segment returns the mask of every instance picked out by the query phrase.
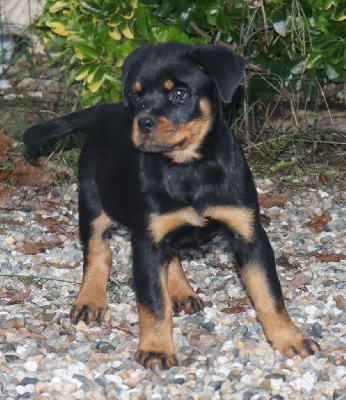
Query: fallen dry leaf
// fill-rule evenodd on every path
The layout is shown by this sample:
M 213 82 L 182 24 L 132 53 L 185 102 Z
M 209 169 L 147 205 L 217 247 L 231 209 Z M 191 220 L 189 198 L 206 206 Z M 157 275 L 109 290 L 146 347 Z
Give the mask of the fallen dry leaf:
M 0 298 L 9 298 L 12 300 L 10 300 L 5 304 L 8 305 L 20 304 L 22 303 L 28 298 L 31 292 L 31 288 L 32 287 L 28 286 L 25 292 L 21 291 L 14 290 L 10 290 L 6 291 L 0 290 Z
M 346 305 L 344 300 L 344 296 L 340 295 L 335 296 L 334 298 L 337 308 L 343 311 L 345 311 L 346 309 Z
M 287 270 L 291 270 L 296 269 L 300 266 L 299 263 L 291 264 L 289 261 L 288 256 L 284 255 L 281 255 L 283 256 L 277 258 L 276 261 L 277 265 L 278 265 L 285 268 Z
M 329 355 L 327 354 L 331 354 L 335 352 L 340 352 L 338 351 L 345 353 L 346 351 L 346 347 L 335 347 L 337 348 L 323 349 L 322 350 L 323 353 Z
M 7 177 L 7 176 L 6 172 L 2 169 L 0 169 L 0 181 L 4 181 Z M 1 137 L 0 139 L 1 141 Z
M 59 241 L 53 241 L 49 242 L 35 243 L 28 242 L 24 243 L 22 248 L 24 254 L 34 255 L 40 253 L 42 253 L 53 248 L 60 247 L 62 247 L 63 242 Z
M 7 136 L 6 137 L 4 128 L 0 130 L 0 158 L 7 159 L 8 159 L 7 153 L 9 149 L 9 145 L 12 145 L 14 142 L 14 138 L 9 136 Z
M 229 300 L 222 301 L 222 303 L 229 305 L 227 306 L 229 307 L 221 309 L 221 312 L 223 312 L 227 314 L 231 314 L 245 312 L 251 304 L 251 302 L 250 297 L 245 297 L 247 298 L 244 298 Z
M 248 308 L 244 306 L 232 306 L 234 307 L 230 307 L 221 309 L 221 312 L 228 314 L 232 314 L 246 312 Z
M 338 262 L 342 259 L 345 259 L 346 257 L 345 255 L 332 253 L 332 254 L 324 252 L 322 253 L 313 252 L 313 255 L 323 262 Z
M 261 214 L 261 221 L 263 225 L 268 226 L 269 226 L 271 222 L 271 218 L 269 216 L 262 213 Z
M 43 184 L 51 179 L 51 174 L 48 172 L 44 172 L 47 170 L 40 166 L 36 166 L 29 164 L 25 164 L 21 161 L 17 161 L 19 162 L 11 169 L 10 175 L 11 179 L 17 184 L 22 184 L 27 183 L 34 180 L 36 184 Z
M 273 192 L 271 193 L 265 194 L 260 196 L 259 198 L 260 206 L 264 208 L 270 208 L 276 206 L 283 206 L 287 203 L 288 199 L 285 195 Z
M 305 223 L 304 224 L 305 226 L 313 228 L 317 233 L 321 233 L 323 229 L 327 222 L 332 220 L 332 217 L 328 215 L 324 214 L 320 215 L 316 214 L 314 214 L 314 218 L 312 220 Z
M 287 286 L 291 288 L 298 288 L 307 285 L 311 282 L 311 277 L 307 276 L 303 273 L 299 273 L 301 274 L 297 274 L 292 280 L 288 280 L 284 278 L 279 275 L 279 279 L 282 285 L 283 286 Z
M 323 185 L 330 181 L 330 178 L 325 175 L 324 173 L 320 172 L 319 175 L 318 179 L 318 183 L 322 184 Z

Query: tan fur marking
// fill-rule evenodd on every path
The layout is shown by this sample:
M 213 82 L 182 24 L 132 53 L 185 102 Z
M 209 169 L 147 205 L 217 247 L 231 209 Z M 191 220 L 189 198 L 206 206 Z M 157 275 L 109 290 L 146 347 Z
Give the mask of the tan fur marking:
M 173 88 L 175 85 L 173 81 L 171 80 L 167 80 L 166 82 L 165 80 L 164 86 L 166 90 L 170 90 L 173 89 Z
M 253 227 L 254 211 L 250 209 L 231 206 L 218 206 L 208 207 L 202 215 L 197 213 L 192 206 L 190 206 L 180 210 L 165 214 L 151 214 L 149 221 L 149 227 L 152 232 L 154 238 L 154 242 L 157 244 L 169 233 L 177 229 L 186 224 L 199 227 L 204 227 L 208 222 L 208 218 L 214 219 L 225 223 L 228 227 L 241 235 L 245 240 L 249 242 L 252 240 L 253 232 Z
M 193 121 L 179 127 L 177 131 L 178 135 L 182 138 L 177 142 L 185 141 L 184 146 L 180 149 L 174 149 L 172 152 L 168 153 L 169 157 L 176 160 L 177 163 L 187 163 L 201 158 L 201 154 L 198 152 L 206 135 L 209 131 L 212 119 L 210 102 L 206 99 L 202 99 L 200 102 L 200 107 L 202 115 Z
M 136 82 L 134 86 L 135 93 L 136 92 L 138 93 L 142 91 L 142 87 L 140 83 L 138 82 Z
M 192 314 L 196 312 L 196 307 L 197 310 L 205 308 L 203 302 L 193 289 L 187 279 L 179 259 L 178 257 L 174 257 L 170 262 L 168 266 L 168 292 L 173 305 L 174 311 L 178 312 L 183 311 L 188 314 Z
M 168 291 L 171 299 L 174 297 L 180 299 L 182 299 L 195 294 L 194 290 L 189 283 L 182 268 L 181 264 L 177 256 L 169 263 L 168 272 Z
M 210 128 L 212 118 L 211 111 L 211 105 L 207 99 L 202 99 L 200 102 L 201 113 L 202 115 L 194 120 L 182 125 L 176 131 L 170 122 L 166 117 L 160 116 L 158 119 L 156 129 L 148 135 L 143 135 L 140 131 L 138 124 L 138 119 L 134 120 L 132 135 L 132 141 L 135 146 L 143 151 L 163 153 L 167 154 L 171 159 L 177 159 L 177 163 L 185 163 L 202 158 L 198 151 L 202 143 Z
M 256 265 L 248 265 L 242 273 L 242 277 L 248 291 L 252 300 L 259 319 L 263 326 L 266 337 L 274 349 L 279 350 L 281 354 L 287 357 L 292 357 L 296 354 L 293 349 L 293 347 L 297 350 L 298 354 L 303 357 L 310 355 L 305 349 L 303 344 L 303 340 L 309 337 L 296 327 L 290 318 L 286 308 L 279 313 L 275 307 L 274 301 L 269 291 L 269 287 L 264 274 L 261 270 L 261 267 Z M 316 345 L 316 350 L 318 349 Z
M 202 227 L 207 223 L 207 220 L 197 213 L 191 206 L 190 206 L 183 209 L 169 213 L 165 214 L 151 214 L 149 221 L 149 227 L 152 232 L 154 239 L 154 241 L 157 245 L 168 233 L 173 231 L 186 224 L 195 226 Z
M 103 212 L 99 217 L 92 222 L 93 232 L 88 247 L 87 266 L 85 274 L 83 276 L 82 285 L 75 304 L 77 307 L 81 307 L 85 305 L 96 309 L 100 307 L 107 309 L 108 305 L 107 304 L 106 292 L 109 276 L 112 256 L 109 244 L 102 240 L 102 235 L 106 229 L 110 227 L 113 221 Z
M 224 223 L 231 229 L 240 234 L 246 241 L 251 242 L 253 235 L 254 210 L 247 208 L 242 208 L 231 206 L 211 206 L 213 207 L 208 207 L 204 213 L 204 216 L 220 221 Z
M 172 317 L 173 313 L 171 301 L 169 297 L 167 286 L 168 275 L 166 269 L 164 269 L 161 274 L 160 278 L 165 310 L 163 311 L 165 312 L 163 320 L 157 320 L 153 314 L 144 306 L 139 303 L 138 302 L 140 334 L 140 340 L 138 350 L 134 358 L 143 365 L 145 358 L 151 354 L 149 353 L 160 353 L 166 355 L 166 366 L 162 366 L 160 358 L 156 359 L 154 355 L 150 356 L 147 367 L 152 368 L 156 362 L 158 363 L 161 369 L 169 368 L 176 365 L 176 358 L 172 334 Z

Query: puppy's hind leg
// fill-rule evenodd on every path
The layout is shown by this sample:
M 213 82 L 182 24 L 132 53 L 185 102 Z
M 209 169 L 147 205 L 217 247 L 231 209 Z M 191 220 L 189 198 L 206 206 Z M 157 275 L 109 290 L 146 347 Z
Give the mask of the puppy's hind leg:
M 204 309 L 204 303 L 200 298 L 195 292 L 188 281 L 186 277 L 179 259 L 177 255 L 169 262 L 168 267 L 168 292 L 172 302 L 174 311 L 177 312 L 183 311 L 188 314 L 192 314 Z
M 291 358 L 295 355 L 306 357 L 313 354 L 319 350 L 319 346 L 314 340 L 310 338 L 294 324 L 290 318 L 287 310 L 285 304 L 280 283 L 276 271 L 274 255 L 265 232 L 258 222 L 257 222 L 253 237 L 252 243 L 243 243 L 235 253 L 240 270 L 241 275 L 252 300 L 259 319 L 263 326 L 268 343 L 275 349 L 280 351 L 283 356 Z
M 98 211 L 95 217 L 95 213 L 91 213 L 89 208 L 80 200 L 80 206 L 79 210 L 80 218 L 80 234 L 84 248 L 84 255 L 83 276 L 82 285 L 74 305 L 71 309 L 70 316 L 72 322 L 77 323 L 82 319 L 86 324 L 93 320 L 101 322 L 108 307 L 106 292 L 110 272 L 111 260 L 111 250 L 108 242 L 109 232 L 112 221 L 103 211 Z

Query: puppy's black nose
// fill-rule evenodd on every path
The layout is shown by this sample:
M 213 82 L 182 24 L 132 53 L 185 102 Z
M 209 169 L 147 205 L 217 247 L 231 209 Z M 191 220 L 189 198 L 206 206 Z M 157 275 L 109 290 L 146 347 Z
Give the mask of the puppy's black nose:
M 151 132 L 152 131 L 156 124 L 155 120 L 151 117 L 147 116 L 143 116 L 138 120 L 138 124 L 140 129 L 142 132 L 147 134 Z

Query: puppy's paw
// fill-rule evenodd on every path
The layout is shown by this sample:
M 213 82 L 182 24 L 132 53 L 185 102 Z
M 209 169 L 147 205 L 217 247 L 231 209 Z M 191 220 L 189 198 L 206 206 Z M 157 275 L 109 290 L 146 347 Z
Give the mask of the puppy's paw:
M 178 362 L 176 354 L 167 354 L 162 352 L 158 352 L 138 350 L 134 356 L 134 361 L 138 362 L 138 363 L 146 368 L 153 369 L 155 365 L 158 365 L 161 370 L 166 370 L 178 365 Z
M 103 321 L 105 314 L 107 310 L 107 306 L 99 306 L 92 304 L 82 304 L 80 305 L 76 303 L 72 307 L 70 313 L 70 318 L 72 323 L 76 324 L 80 321 L 84 321 L 87 325 L 91 321 L 96 321 L 100 323 Z
M 315 352 L 321 350 L 318 344 L 304 333 L 297 328 L 295 329 L 290 329 L 277 332 L 277 334 L 272 339 L 268 338 L 268 342 L 272 347 L 274 349 L 279 351 L 284 357 L 291 358 L 297 355 L 303 358 L 313 355 Z
M 202 300 L 199 296 L 195 295 L 197 296 L 190 296 L 184 299 L 173 298 L 173 308 L 174 312 L 179 312 L 183 311 L 188 314 L 193 314 L 203 310 L 204 308 L 204 304 Z

